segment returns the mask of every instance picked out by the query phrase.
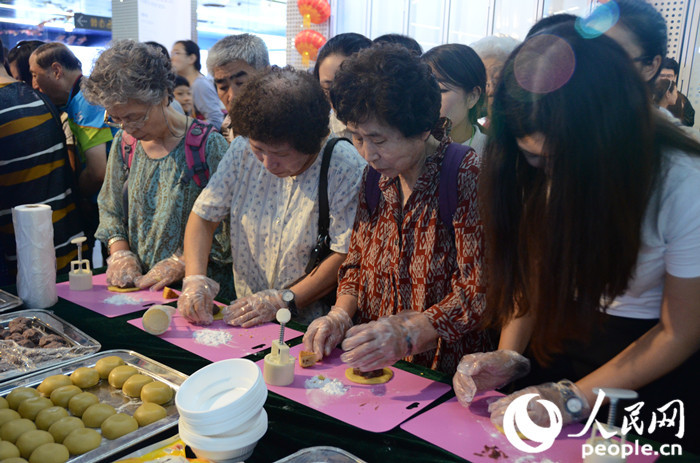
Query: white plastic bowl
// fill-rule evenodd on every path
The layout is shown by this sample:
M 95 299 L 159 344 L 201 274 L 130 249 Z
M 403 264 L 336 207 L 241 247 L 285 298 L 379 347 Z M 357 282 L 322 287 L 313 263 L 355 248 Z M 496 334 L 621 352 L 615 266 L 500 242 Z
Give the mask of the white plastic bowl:
M 246 422 L 259 412 L 267 396 L 267 389 L 258 366 L 250 360 L 242 359 L 228 359 L 211 364 L 199 370 L 182 383 L 176 396 L 175 401 L 179 414 L 191 428 L 196 429 L 199 434 L 218 434 L 229 431 Z
M 267 431 L 268 423 L 268 418 L 264 409 L 260 409 L 250 427 L 244 432 L 232 435 L 228 434 L 223 434 L 215 436 L 204 436 L 194 431 L 188 426 L 187 422 L 180 419 L 179 424 L 179 435 L 183 442 L 192 448 L 198 458 L 208 459 L 216 463 L 232 463 L 242 461 L 250 457 L 257 443 Z

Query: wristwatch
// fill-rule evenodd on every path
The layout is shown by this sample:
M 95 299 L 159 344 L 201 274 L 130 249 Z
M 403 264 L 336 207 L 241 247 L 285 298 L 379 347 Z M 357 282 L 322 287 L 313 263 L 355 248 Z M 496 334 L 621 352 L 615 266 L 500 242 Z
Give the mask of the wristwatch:
M 283 289 L 281 295 L 281 299 L 287 306 L 291 313 L 294 317 L 298 316 L 298 309 L 295 300 L 295 294 L 289 289 Z
M 584 404 L 580 397 L 576 394 L 573 388 L 573 383 L 567 380 L 559 381 L 560 388 L 564 402 L 564 407 L 567 413 L 569 413 L 575 421 L 580 421 L 583 417 Z

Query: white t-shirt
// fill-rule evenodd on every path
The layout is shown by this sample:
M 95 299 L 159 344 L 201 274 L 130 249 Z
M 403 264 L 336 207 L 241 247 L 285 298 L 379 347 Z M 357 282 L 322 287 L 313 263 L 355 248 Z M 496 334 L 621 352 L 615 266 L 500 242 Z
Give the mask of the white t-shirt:
M 642 241 L 635 270 L 627 292 L 614 300 L 607 312 L 612 315 L 630 318 L 645 319 L 656 319 L 660 317 L 665 273 L 681 278 L 694 278 L 700 276 L 700 157 L 689 156 L 675 149 L 666 153 L 664 157 L 664 167 L 667 171 L 665 176 L 660 177 L 661 186 L 651 197 L 642 226 Z
M 207 186 L 200 194 L 192 210 L 205 220 L 216 222 L 231 214 L 231 246 L 236 293 L 239 298 L 267 289 L 282 289 L 303 276 L 318 234 L 318 193 L 321 162 L 321 153 L 307 170 L 294 177 L 279 178 L 268 171 L 252 152 L 247 139 L 238 136 L 232 143 Z M 365 166 L 365 162 L 350 143 L 340 141 L 335 145 L 328 172 L 330 249 L 339 253 L 347 254 L 357 206 L 359 190 Z M 301 312 L 298 322 L 307 323 L 329 309 L 320 303 L 316 303 Z
M 471 139 L 466 141 L 462 144 L 466 146 L 471 146 L 474 150 L 479 158 L 481 158 L 485 150 L 488 138 L 486 135 L 481 132 L 478 125 L 474 125 L 474 133 Z

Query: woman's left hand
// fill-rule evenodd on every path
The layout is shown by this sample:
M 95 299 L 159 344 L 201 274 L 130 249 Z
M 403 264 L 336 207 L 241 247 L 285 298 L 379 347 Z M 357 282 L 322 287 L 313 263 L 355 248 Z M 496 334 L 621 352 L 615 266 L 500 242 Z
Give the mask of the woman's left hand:
M 223 308 L 222 311 L 223 319 L 227 324 L 247 328 L 271 321 L 275 318 L 277 311 L 282 308 L 286 308 L 286 304 L 282 300 L 280 290 L 272 289 L 267 289 L 237 300 L 232 304 Z
M 585 419 L 591 414 L 591 408 L 584 394 L 576 384 L 568 380 L 563 380 L 556 383 L 551 382 L 525 388 L 491 403 L 488 410 L 491 414 L 491 422 L 502 429 L 504 416 L 507 408 L 516 399 L 526 394 L 535 394 L 539 397 L 531 397 L 527 404 L 527 411 L 530 418 L 535 425 L 549 428 L 551 419 L 557 412 L 546 409 L 539 401 L 543 399 L 552 403 L 561 412 L 562 426 Z
M 137 286 L 142 289 L 148 288 L 152 291 L 158 291 L 170 284 L 182 280 L 185 275 L 185 263 L 182 257 L 178 257 L 176 254 L 171 257 L 163 260 L 157 263 L 146 275 L 136 278 L 134 281 Z

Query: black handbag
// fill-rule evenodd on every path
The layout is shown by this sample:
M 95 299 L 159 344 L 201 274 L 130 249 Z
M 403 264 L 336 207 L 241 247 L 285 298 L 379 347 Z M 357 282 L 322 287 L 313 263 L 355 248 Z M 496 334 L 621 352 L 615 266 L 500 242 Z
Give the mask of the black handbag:
M 332 253 L 330 246 L 330 239 L 328 231 L 329 227 L 328 181 L 327 174 L 333 150 L 337 142 L 344 140 L 350 143 L 353 143 L 346 138 L 334 138 L 328 141 L 323 152 L 319 182 L 319 207 L 318 234 L 316 244 L 311 252 L 309 261 L 305 269 L 307 275 Z

